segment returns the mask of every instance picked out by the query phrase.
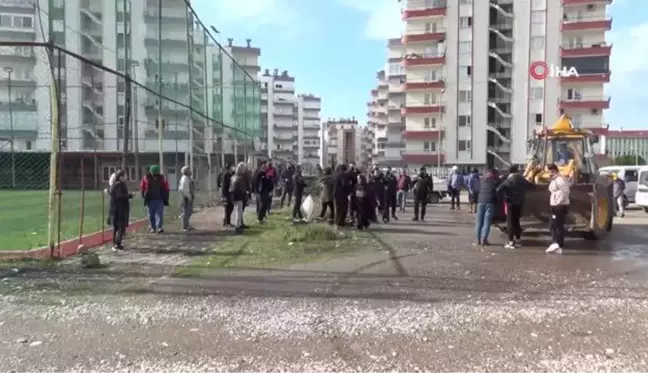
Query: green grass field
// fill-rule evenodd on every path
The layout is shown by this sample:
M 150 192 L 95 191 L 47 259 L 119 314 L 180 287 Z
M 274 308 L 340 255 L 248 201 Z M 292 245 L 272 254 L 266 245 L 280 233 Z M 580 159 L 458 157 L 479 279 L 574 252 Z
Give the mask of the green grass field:
M 24 191 L 0 190 L 0 250 L 25 250 L 47 246 L 48 226 L 48 194 L 47 190 Z M 105 226 L 109 199 L 100 190 L 85 191 L 83 219 L 81 213 L 82 191 L 66 191 L 62 192 L 60 235 L 62 241 L 78 237 L 82 220 L 83 222 L 83 234 L 93 233 L 108 228 Z M 136 196 L 131 205 L 131 219 L 145 218 L 146 214 L 141 199 Z

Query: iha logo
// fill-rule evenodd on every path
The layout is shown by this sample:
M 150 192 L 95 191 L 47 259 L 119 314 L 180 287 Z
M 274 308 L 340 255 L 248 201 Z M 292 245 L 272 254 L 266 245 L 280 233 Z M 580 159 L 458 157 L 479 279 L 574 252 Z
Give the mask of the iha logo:
M 570 67 L 556 66 L 552 64 L 548 64 L 543 61 L 536 61 L 531 64 L 529 69 L 529 73 L 532 78 L 536 80 L 543 80 L 549 78 L 576 77 L 579 77 L 579 73 L 575 67 Z

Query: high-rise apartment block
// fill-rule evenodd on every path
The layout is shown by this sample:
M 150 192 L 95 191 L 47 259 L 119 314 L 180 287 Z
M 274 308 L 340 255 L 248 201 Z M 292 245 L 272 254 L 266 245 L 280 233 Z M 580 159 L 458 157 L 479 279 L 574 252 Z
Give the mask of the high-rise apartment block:
M 406 130 L 403 135 L 406 143 L 402 161 L 415 169 L 425 164 L 433 165 L 442 163 L 478 166 L 501 166 L 507 163 L 524 163 L 526 154 L 526 140 L 538 126 L 552 125 L 562 113 L 570 115 L 575 126 L 601 133 L 605 129 L 603 114 L 610 104 L 610 98 L 604 95 L 604 84 L 609 82 L 611 45 L 606 42 L 606 32 L 612 28 L 606 9 L 611 0 L 479 0 L 446 1 L 442 0 L 403 0 L 402 18 L 406 25 L 402 41 L 404 48 L 400 61 L 405 70 L 404 88 L 406 96 L 402 113 L 405 117 Z

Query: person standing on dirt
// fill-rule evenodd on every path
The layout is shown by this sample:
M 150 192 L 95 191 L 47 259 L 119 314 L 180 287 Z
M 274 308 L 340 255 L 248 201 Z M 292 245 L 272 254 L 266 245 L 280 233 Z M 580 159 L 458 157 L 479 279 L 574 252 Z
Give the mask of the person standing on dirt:
M 344 227 L 346 223 L 347 212 L 349 204 L 349 189 L 351 184 L 348 178 L 348 171 L 346 165 L 342 164 L 343 165 L 338 165 L 334 179 L 334 189 L 335 215 L 336 225 L 339 227 Z
M 182 222 L 181 231 L 186 232 L 193 228 L 190 227 L 190 219 L 192 215 L 195 197 L 195 183 L 192 177 L 192 172 L 188 166 L 184 166 L 181 170 L 182 176 L 179 183 L 179 191 L 182 198 L 181 206 L 182 208 Z
M 478 196 L 478 202 L 475 225 L 476 235 L 477 239 L 473 245 L 478 246 L 488 246 L 489 244 L 488 238 L 489 238 L 491 223 L 495 212 L 495 207 L 498 202 L 498 195 L 497 190 L 501 182 L 499 175 L 496 169 L 492 168 L 488 169 L 484 178 L 480 182 L 480 188 Z
M 335 219 L 334 200 L 334 182 L 331 167 L 326 167 L 323 172 L 323 175 L 321 176 L 319 181 L 321 185 L 321 193 L 320 197 L 322 205 L 320 216 L 323 220 L 328 209 L 329 211 L 329 224 L 333 224 Z
M 383 220 L 388 222 L 391 215 L 391 219 L 398 220 L 398 219 L 395 213 L 396 211 L 397 199 L 398 185 L 398 181 L 395 175 L 394 175 L 391 167 L 388 167 L 384 177 L 385 189 L 385 208 L 383 212 Z
M 461 189 L 464 185 L 464 178 L 456 165 L 452 167 L 452 170 L 448 178 L 448 192 L 451 198 L 451 210 L 455 210 L 455 205 L 457 210 L 460 210 L 460 193 Z
M 408 197 L 409 191 L 412 185 L 412 181 L 410 177 L 403 168 L 400 173 L 398 180 L 398 185 L 397 200 L 400 212 L 404 213 L 407 210 L 405 209 Z
M 163 224 L 164 210 L 165 206 L 169 206 L 169 185 L 166 179 L 160 172 L 160 167 L 156 165 L 152 165 L 149 169 L 149 173 L 142 179 L 140 186 L 141 193 L 144 203 L 147 208 L 150 227 L 150 232 L 163 233 Z
M 565 233 L 564 225 L 566 217 L 568 213 L 570 204 L 570 199 L 571 183 L 569 179 L 561 174 L 555 164 L 552 164 L 547 167 L 549 172 L 551 173 L 552 179 L 549 185 L 551 214 L 550 229 L 552 237 L 552 244 L 547 248 L 546 253 L 552 253 L 561 254 L 564 245 Z
M 382 216 L 384 220 L 384 212 L 386 208 L 385 205 L 385 188 L 384 177 L 381 171 L 376 167 L 373 171 L 372 179 L 373 193 L 375 197 L 376 201 L 376 209 L 377 211 L 376 216 Z
M 247 203 L 249 196 L 246 175 L 247 169 L 245 163 L 242 162 L 238 164 L 232 177 L 229 189 L 229 197 L 234 207 L 235 217 L 235 233 L 238 234 L 242 233 L 244 226 L 243 217 L 244 207 Z
M 124 249 L 122 241 L 129 223 L 130 201 L 133 198 L 133 194 L 128 192 L 127 186 L 124 180 L 125 176 L 125 172 L 122 170 L 118 170 L 115 174 L 115 179 L 109 190 L 110 200 L 109 210 L 110 220 L 113 227 L 112 243 L 113 243 L 112 251 L 123 251 Z
M 267 174 L 268 166 L 268 162 L 262 162 L 254 175 L 252 183 L 253 192 L 256 196 L 256 206 L 257 218 L 260 224 L 264 224 L 268 211 L 268 207 L 271 202 L 271 194 L 273 190 L 273 179 Z
M 225 211 L 224 215 L 223 224 L 224 227 L 231 227 L 231 216 L 234 210 L 234 206 L 230 191 L 232 178 L 234 174 L 234 167 L 228 165 L 228 171 L 224 173 L 222 178 L 221 193 L 221 200 L 224 204 Z
M 522 231 L 520 221 L 522 214 L 523 204 L 526 192 L 530 187 L 530 183 L 519 173 L 519 169 L 517 165 L 511 165 L 509 168 L 509 174 L 497 189 L 497 193 L 503 197 L 506 204 L 506 222 L 507 226 L 508 242 L 504 247 L 508 249 L 513 249 L 521 245 L 521 235 Z
M 425 221 L 426 208 L 429 197 L 434 191 L 432 178 L 427 173 L 425 167 L 421 167 L 414 183 L 413 193 L 414 203 L 414 214 L 413 221 Z
M 350 190 L 352 191 L 349 196 L 349 214 L 352 221 L 356 221 L 358 211 L 358 207 L 355 193 L 354 193 L 356 185 L 358 181 L 357 177 L 360 173 L 356 166 L 355 162 L 351 162 L 348 166 L 348 177 L 350 185 Z
M 303 195 L 306 184 L 304 180 L 300 166 L 297 166 L 292 176 L 293 178 L 292 182 L 294 187 L 294 197 L 295 199 L 292 213 L 293 221 L 295 222 L 300 221 L 298 222 L 305 221 L 301 210 L 303 199 Z
M 293 165 L 289 165 L 282 173 L 281 179 L 284 185 L 280 202 L 280 208 L 283 208 L 285 203 L 286 197 L 288 197 L 287 206 L 290 207 L 292 201 L 293 195 L 293 187 L 294 189 L 293 179 L 295 172 Z
M 353 193 L 355 196 L 357 204 L 356 227 L 359 230 L 367 229 L 371 223 L 371 218 L 373 207 L 373 202 L 371 199 L 371 195 L 366 177 L 359 173 L 356 175 L 357 181 Z
M 266 215 L 270 215 L 272 207 L 273 195 L 278 178 L 278 174 L 277 169 L 273 166 L 272 161 L 268 161 L 266 167 L 266 176 L 270 181 L 270 190 L 268 196 L 268 200 L 266 210 Z
M 613 182 L 613 195 L 615 203 L 616 209 L 616 215 L 620 217 L 625 217 L 625 191 L 626 185 L 624 180 L 618 177 L 619 176 L 615 173 L 612 174 Z
M 473 214 L 477 212 L 478 196 L 479 195 L 480 183 L 481 180 L 478 169 L 473 169 L 471 174 L 468 178 L 467 185 L 469 196 L 469 212 Z

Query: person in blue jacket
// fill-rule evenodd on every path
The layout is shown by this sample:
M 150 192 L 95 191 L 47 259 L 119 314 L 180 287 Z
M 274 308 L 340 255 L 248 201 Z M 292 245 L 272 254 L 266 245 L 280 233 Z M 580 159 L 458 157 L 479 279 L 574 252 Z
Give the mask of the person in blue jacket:
M 469 213 L 477 213 L 477 208 L 479 192 L 481 180 L 478 169 L 474 168 L 468 178 L 467 183 L 467 187 L 469 195 Z
M 460 192 L 464 185 L 464 181 L 463 176 L 456 165 L 452 167 L 452 171 L 448 178 L 448 193 L 451 198 L 451 210 L 455 210 L 455 205 L 457 210 L 461 209 L 460 208 Z

